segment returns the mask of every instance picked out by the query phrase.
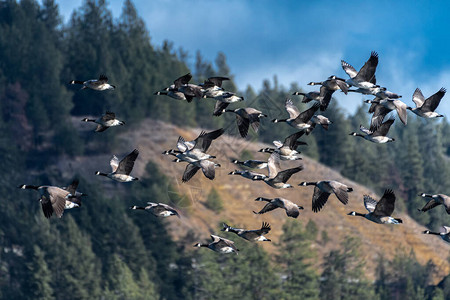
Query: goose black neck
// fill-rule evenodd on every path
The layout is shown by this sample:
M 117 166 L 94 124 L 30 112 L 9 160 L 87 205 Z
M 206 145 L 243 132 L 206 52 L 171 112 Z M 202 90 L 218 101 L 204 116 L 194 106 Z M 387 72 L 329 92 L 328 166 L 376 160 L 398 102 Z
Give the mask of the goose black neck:
M 108 174 L 97 171 L 95 174 L 101 176 L 107 176 Z

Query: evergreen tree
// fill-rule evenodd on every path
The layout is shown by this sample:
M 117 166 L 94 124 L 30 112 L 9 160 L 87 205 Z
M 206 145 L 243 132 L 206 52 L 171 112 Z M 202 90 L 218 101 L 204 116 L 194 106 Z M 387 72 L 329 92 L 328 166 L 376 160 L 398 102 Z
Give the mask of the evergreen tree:
M 325 257 L 324 268 L 323 272 L 321 276 L 323 279 L 320 285 L 320 295 L 322 299 L 375 299 L 375 295 L 371 285 L 363 275 L 364 261 L 360 258 L 359 249 L 360 245 L 358 239 L 351 237 L 346 237 L 344 241 L 340 245 L 339 250 L 331 250 L 329 254 Z
M 282 266 L 283 279 L 282 288 L 284 299 L 319 299 L 319 279 L 312 265 L 316 255 L 311 250 L 311 239 L 315 238 L 303 228 L 299 222 L 287 220 L 283 226 L 283 234 L 280 238 L 280 248 L 277 260 Z
M 36 244 L 33 248 L 32 260 L 28 264 L 28 269 L 29 277 L 26 282 L 27 288 L 27 296 L 31 299 L 54 299 L 52 286 L 51 288 L 52 278 L 51 273 L 45 259 L 44 253 Z

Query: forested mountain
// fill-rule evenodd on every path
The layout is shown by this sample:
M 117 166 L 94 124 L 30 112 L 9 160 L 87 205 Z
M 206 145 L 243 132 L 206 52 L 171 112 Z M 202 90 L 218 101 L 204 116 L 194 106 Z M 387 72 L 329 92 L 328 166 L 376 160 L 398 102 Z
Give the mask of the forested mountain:
M 129 212 L 128 206 L 143 199 L 167 201 L 167 190 L 171 191 L 171 201 L 175 203 L 184 199 L 155 164 L 148 164 L 140 181 L 125 186 L 97 184 L 99 179 L 74 173 L 77 158 L 128 152 L 138 145 L 123 145 L 117 137 L 129 130 L 139 130 L 140 122 L 146 118 L 156 119 L 184 127 L 215 129 L 225 126 L 228 135 L 238 135 L 231 114 L 213 118 L 214 100 L 197 98 L 191 103 L 153 95 L 178 77 L 191 71 L 195 83 L 214 75 L 233 77 L 224 53 L 218 53 L 214 63 L 205 61 L 199 51 L 192 66 L 187 60 L 189 53 L 173 47 L 169 41 L 160 46 L 152 44 L 150 34 L 131 1 L 125 0 L 120 18 L 114 19 L 105 1 L 87 0 L 73 14 L 67 24 L 63 24 L 57 5 L 53 0 L 0 1 L 0 158 L 4 176 L 0 176 L 0 191 L 3 196 L 0 202 L 0 299 L 212 299 L 217 298 L 266 299 L 423 299 L 450 299 L 450 286 L 448 276 L 436 287 L 432 283 L 433 264 L 421 265 L 408 248 L 390 261 L 380 261 L 374 283 L 365 276 L 357 239 L 350 236 L 341 242 L 341 247 L 326 253 L 321 271 L 311 267 L 319 252 L 306 250 L 316 237 L 312 225 L 290 220 L 282 224 L 283 233 L 270 256 L 261 246 L 242 243 L 239 256 L 223 256 L 211 251 L 194 251 L 175 242 L 160 219 Z M 334 122 L 328 132 L 318 128 L 306 138 L 309 146 L 302 148 L 304 154 L 338 171 L 343 175 L 380 193 L 387 187 L 394 188 L 398 197 L 397 210 L 406 212 L 420 223 L 434 230 L 447 223 L 448 216 L 441 206 L 426 213 L 416 211 L 426 202 L 417 195 L 422 192 L 448 194 L 450 138 L 444 134 L 449 131 L 449 123 L 417 119 L 410 114 L 407 127 L 397 122 L 390 134 L 397 140 L 386 145 L 374 145 L 348 135 L 367 122 L 366 106 L 361 105 L 354 115 L 347 115 L 334 99 L 325 115 Z M 16 189 L 21 184 L 48 184 L 67 186 L 73 178 L 80 178 L 80 189 L 89 196 L 78 211 L 64 214 L 62 219 L 43 217 L 35 192 Z M 260 92 L 248 87 L 240 92 L 247 101 L 238 105 L 256 107 L 274 118 L 284 114 L 284 99 L 294 91 L 300 90 L 298 83 L 286 88 L 275 79 L 265 81 Z M 100 115 L 107 110 L 114 111 L 127 125 L 98 134 L 73 125 L 72 119 Z M 270 141 L 282 139 L 293 132 L 287 127 L 264 120 L 259 135 L 251 133 L 248 140 Z M 104 73 L 117 90 L 102 92 L 84 90 L 68 85 L 68 81 L 97 78 Z M 213 192 L 210 199 L 212 209 L 221 209 Z M 227 90 L 239 91 L 232 81 L 224 83 Z M 302 109 L 308 107 L 293 96 L 294 103 Z M 63 173 L 58 165 L 65 161 L 68 167 Z

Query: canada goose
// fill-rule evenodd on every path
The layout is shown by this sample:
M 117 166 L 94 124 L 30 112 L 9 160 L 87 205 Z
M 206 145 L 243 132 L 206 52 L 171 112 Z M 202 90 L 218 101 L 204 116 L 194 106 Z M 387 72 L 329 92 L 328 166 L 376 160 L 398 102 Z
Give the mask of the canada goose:
M 394 138 L 390 138 L 386 136 L 391 126 L 394 122 L 394 119 L 391 118 L 386 121 L 379 126 L 376 130 L 372 131 L 363 127 L 364 126 L 360 125 L 360 129 L 363 133 L 367 134 L 365 135 L 359 134 L 355 132 L 350 133 L 350 135 L 362 137 L 367 140 L 376 143 L 383 143 L 392 142 L 396 140 Z
M 18 187 L 21 189 L 33 189 L 39 192 L 40 196 L 40 201 L 45 218 L 49 218 L 55 213 L 57 217 L 61 218 L 63 214 L 64 210 L 66 206 L 66 200 L 71 196 L 69 191 L 63 189 L 59 187 L 53 186 L 40 186 L 26 185 L 24 184 Z
M 66 198 L 65 209 L 70 209 L 76 207 L 80 207 L 81 205 L 81 199 L 83 196 L 87 196 L 86 194 L 79 192 L 76 190 L 78 187 L 79 181 L 78 179 L 74 179 L 71 184 L 67 187 L 65 187 L 61 188 L 69 192 L 69 194 Z
M 396 110 L 401 121 L 405 126 L 407 123 L 407 105 L 403 102 L 399 100 L 393 99 L 383 99 L 379 100 L 366 100 L 363 102 L 367 103 L 372 104 L 369 110 L 370 113 L 374 113 L 371 121 L 371 125 L 370 130 L 372 131 L 376 129 L 382 122 L 385 116 L 391 111 Z M 381 109 L 378 105 L 383 107 L 386 109 Z
M 427 230 L 423 231 L 423 234 L 426 234 L 439 235 L 445 242 L 450 243 L 450 227 L 446 226 L 442 226 L 440 229 L 440 232 L 432 232 L 429 230 Z
M 303 170 L 303 165 L 299 165 L 298 167 L 284 170 L 280 172 L 280 153 L 275 152 L 270 155 L 268 162 L 268 177 L 262 178 L 255 176 L 252 180 L 263 180 L 267 184 L 272 187 L 277 189 L 288 188 L 292 188 L 292 185 L 286 183 L 290 178 L 294 174 L 302 170 Z
M 267 177 L 266 175 L 254 172 L 247 170 L 242 170 L 244 171 L 238 170 L 236 170 L 229 173 L 227 174 L 230 175 L 239 175 L 245 178 L 247 178 L 253 180 L 262 180 Z
M 249 126 L 251 125 L 254 131 L 257 133 L 260 125 L 260 118 L 268 116 L 260 111 L 250 107 L 245 108 L 240 108 L 232 110 L 224 109 L 223 112 L 231 112 L 236 114 L 236 120 L 237 124 L 241 137 L 245 138 L 248 134 Z
M 203 97 L 204 98 L 213 98 L 221 96 L 223 94 L 227 92 L 222 88 L 222 82 L 230 79 L 226 77 L 209 77 L 208 79 L 204 81 L 204 83 L 199 85 L 202 87 Z
M 213 180 L 215 177 L 215 168 L 220 167 L 221 167 L 221 165 L 205 159 L 206 160 L 201 160 L 188 163 L 182 177 L 182 182 L 186 182 L 190 180 L 197 172 L 201 168 L 203 173 L 208 179 Z M 175 160 L 177 162 L 181 162 L 180 158 Z
M 341 60 L 341 64 L 344 71 L 349 75 L 350 79 L 346 80 L 346 83 L 352 86 L 363 89 L 367 89 L 372 88 L 378 86 L 374 83 L 375 81 L 375 74 L 376 68 L 378 64 L 378 55 L 376 51 L 372 51 L 369 59 L 360 70 L 358 73 L 355 68 L 343 60 Z
M 254 200 L 257 201 L 264 201 L 269 202 L 258 212 L 253 211 L 254 214 L 263 214 L 269 211 L 271 211 L 277 208 L 282 208 L 286 210 L 286 213 L 288 217 L 297 218 L 300 212 L 298 211 L 305 209 L 301 206 L 299 206 L 289 200 L 282 198 L 277 198 L 271 199 L 260 197 L 259 197 Z
M 177 91 L 182 93 L 186 96 L 200 98 L 202 98 L 203 95 L 200 86 L 193 84 L 189 84 L 189 82 L 192 78 L 192 76 L 189 72 L 188 74 L 182 76 L 178 78 L 174 81 L 174 84 L 164 90 L 169 91 Z
M 293 103 L 291 99 L 286 99 L 285 104 L 286 111 L 288 112 L 290 117 L 287 119 L 274 119 L 271 121 L 275 123 L 282 122 L 286 122 L 291 126 L 297 129 L 301 130 L 305 130 L 311 126 L 308 122 L 319 108 L 319 104 L 317 103 L 301 113 L 298 109 Z
M 312 91 L 307 93 L 299 92 L 295 92 L 291 95 L 299 95 L 303 96 L 302 104 L 303 103 L 308 103 L 311 101 L 320 101 L 322 97 L 321 98 L 320 92 L 314 91 Z
M 403 223 L 401 219 L 391 217 L 395 207 L 395 201 L 396 197 L 393 191 L 389 189 L 386 189 L 382 197 L 378 202 L 374 199 L 368 195 L 364 195 L 364 203 L 365 207 L 368 211 L 368 214 L 363 214 L 352 211 L 348 215 L 365 217 L 367 219 L 373 222 L 380 224 L 398 224 Z
M 148 205 L 144 207 L 138 206 L 131 206 L 130 209 L 137 210 L 144 210 L 151 213 L 152 214 L 157 217 L 161 217 L 165 218 L 170 216 L 175 215 L 180 218 L 180 216 L 178 212 L 172 207 L 166 204 L 161 203 L 157 203 L 147 202 Z
M 241 161 L 234 159 L 231 160 L 232 163 L 247 167 L 257 169 L 263 169 L 267 167 L 267 163 L 266 161 L 254 160 L 249 160 Z
M 188 103 L 192 102 L 192 101 L 194 97 L 192 96 L 186 95 L 183 93 L 176 90 L 171 89 L 169 90 L 167 92 L 167 90 L 155 92 L 154 95 L 165 95 L 174 99 L 183 101 L 187 101 Z
M 320 90 L 318 98 L 315 93 L 310 96 L 317 98 L 312 100 L 318 101 L 320 105 L 320 110 L 324 112 L 327 108 L 332 98 L 333 93 L 337 90 L 342 90 L 347 95 L 348 87 L 346 83 L 345 83 L 344 79 L 338 78 L 335 76 L 330 76 L 326 81 L 322 82 L 310 82 L 309 85 L 321 85 Z M 304 98 L 302 102 L 307 102 L 311 101 Z
M 436 194 L 434 195 L 422 193 L 422 194 L 418 195 L 425 198 L 431 198 L 422 209 L 419 209 L 419 211 L 425 212 L 439 205 L 443 205 L 444 206 L 447 213 L 450 214 L 450 197 L 444 194 Z
M 416 105 L 416 107 L 412 108 L 408 106 L 407 109 L 410 110 L 417 115 L 424 118 L 430 118 L 443 117 L 443 115 L 439 114 L 435 111 L 446 92 L 446 88 L 442 88 L 437 92 L 431 96 L 425 99 L 420 89 L 418 87 L 413 94 L 413 101 Z
M 230 226 L 225 223 L 223 223 L 223 227 L 221 231 L 231 232 L 249 241 L 255 242 L 258 241 L 268 241 L 270 242 L 271 240 L 264 237 L 264 234 L 268 234 L 271 229 L 270 224 L 265 222 L 263 222 L 261 227 L 260 229 L 252 230 L 248 230 L 236 228 L 234 228 Z
M 133 169 L 135 161 L 139 153 L 138 149 L 134 149 L 132 152 L 125 157 L 119 162 L 118 158 L 114 155 L 110 161 L 110 165 L 112 169 L 112 172 L 107 174 L 97 171 L 96 170 L 95 175 L 105 176 L 116 181 L 121 182 L 128 182 L 138 180 L 138 178 L 133 177 L 129 175 Z
M 238 250 L 234 244 L 234 242 L 230 240 L 214 235 L 211 234 L 212 241 L 208 244 L 204 244 L 200 243 L 195 244 L 194 247 L 206 247 L 216 252 L 223 253 L 234 253 L 238 254 Z
M 216 157 L 205 153 L 209 148 L 213 140 L 221 136 L 224 132 L 223 128 L 219 129 L 208 133 L 203 130 L 196 139 L 192 141 L 185 141 L 184 138 L 180 136 L 177 142 L 177 146 L 178 150 L 173 150 L 173 149 L 165 151 L 161 154 L 171 155 L 176 156 L 178 159 L 192 163 L 196 161 L 206 159 L 214 158 Z
M 337 181 L 330 181 L 306 182 L 299 183 L 299 186 L 304 186 L 313 185 L 315 186 L 312 201 L 312 209 L 315 213 L 319 212 L 326 203 L 330 195 L 334 193 L 339 200 L 345 205 L 348 203 L 348 192 L 352 192 L 353 189 L 344 184 Z
M 315 115 L 311 118 L 310 123 L 311 126 L 307 129 L 306 130 L 306 134 L 309 135 L 315 127 L 316 125 L 320 125 L 326 130 L 328 130 L 329 125 L 333 123 L 332 121 L 331 121 L 326 117 L 322 115 Z
M 110 85 L 108 82 L 108 78 L 104 75 L 100 75 L 99 79 L 93 79 L 89 80 L 82 82 L 84 81 L 73 80 L 68 83 L 71 84 L 78 84 L 83 85 L 82 89 L 84 89 L 88 88 L 99 91 L 110 90 L 114 90 L 116 87 L 114 85 Z
M 296 155 L 300 153 L 296 149 L 301 145 L 307 145 L 307 143 L 302 141 L 294 141 L 292 146 L 286 146 L 286 147 L 283 145 L 288 145 L 290 144 L 286 140 L 292 136 L 292 135 L 285 139 L 284 143 L 282 144 L 278 141 L 274 141 L 274 143 L 277 147 L 281 145 L 281 147 L 279 148 L 264 148 L 257 151 L 260 152 L 265 153 L 269 153 L 271 154 L 275 152 L 279 152 L 280 154 L 280 159 L 283 160 L 299 160 L 302 158 Z M 298 133 L 303 133 L 303 131 L 302 131 Z
M 296 139 L 300 138 L 306 131 L 299 131 L 285 138 L 284 142 L 282 143 L 279 141 L 273 141 L 273 144 L 277 147 L 273 152 L 271 148 L 260 149 L 259 152 L 266 152 L 271 153 L 276 152 L 280 154 L 280 160 L 301 160 L 301 158 L 297 155 L 301 153 L 295 149 L 300 145 L 307 144 Z
M 326 81 L 318 82 L 311 82 L 307 84 L 310 85 L 321 85 L 330 90 L 333 91 L 342 90 L 346 95 L 348 91 L 348 86 L 345 81 L 344 79 L 337 77 L 334 75 L 331 76 L 330 75 Z
M 349 89 L 348 92 L 353 92 L 360 93 L 366 95 L 372 95 L 376 96 L 375 100 L 390 99 L 397 99 L 402 97 L 402 96 L 395 93 L 389 91 L 384 87 L 377 87 L 376 85 L 376 87 L 364 89 L 360 88 L 353 90 Z M 371 82 L 375 84 L 377 82 Z
M 109 128 L 110 127 L 114 126 L 123 125 L 126 123 L 115 118 L 115 113 L 107 111 L 103 116 L 97 119 L 90 119 L 86 118 L 82 119 L 82 121 L 87 122 L 93 122 L 98 124 L 95 130 L 95 132 L 102 132 Z
M 213 113 L 214 116 L 220 116 L 228 106 L 229 104 L 241 101 L 244 101 L 244 97 L 237 96 L 235 93 L 229 92 L 224 92 L 218 96 L 214 97 L 213 99 L 217 100 L 215 106 Z

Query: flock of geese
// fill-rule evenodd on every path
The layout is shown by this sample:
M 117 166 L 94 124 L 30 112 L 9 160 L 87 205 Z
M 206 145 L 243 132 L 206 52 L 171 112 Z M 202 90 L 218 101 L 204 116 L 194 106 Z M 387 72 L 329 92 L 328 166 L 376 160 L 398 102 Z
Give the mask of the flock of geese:
M 321 82 L 311 82 L 307 85 L 320 86 L 319 91 L 292 93 L 302 96 L 302 103 L 314 102 L 309 108 L 301 112 L 288 97 L 285 102 L 285 108 L 289 118 L 273 118 L 272 123 L 285 123 L 297 130 L 282 141 L 274 141 L 274 148 L 261 148 L 258 152 L 271 154 L 266 161 L 258 160 L 240 161 L 234 158 L 230 161 L 241 169 L 232 171 L 228 175 L 238 175 L 252 181 L 261 181 L 275 189 L 294 188 L 288 182 L 292 175 L 303 170 L 303 164 L 298 164 L 294 168 L 281 169 L 280 161 L 292 161 L 301 160 L 300 153 L 296 148 L 307 143 L 298 140 L 305 134 L 310 134 L 318 124 L 326 131 L 333 122 L 317 112 L 326 110 L 335 92 L 339 90 L 345 94 L 350 92 L 374 96 L 374 99 L 364 101 L 371 105 L 369 111 L 372 115 L 368 129 L 360 125 L 361 134 L 355 132 L 349 133 L 374 143 L 386 143 L 396 141 L 387 135 L 395 119 L 390 112 L 395 110 L 401 122 L 406 125 L 408 110 L 423 118 L 435 118 L 443 116 L 435 111 L 446 92 L 444 87 L 426 99 L 418 87 L 411 98 L 417 107 L 411 108 L 400 100 L 401 96 L 377 84 L 375 74 L 378 63 L 378 53 L 372 52 L 368 60 L 359 71 L 343 60 L 340 63 L 350 79 L 344 79 L 333 75 Z M 239 134 L 243 138 L 247 137 L 250 126 L 255 133 L 259 130 L 261 119 L 269 116 L 253 107 L 228 109 L 228 105 L 245 100 L 244 98 L 222 88 L 222 83 L 230 79 L 226 77 L 211 77 L 200 84 L 189 83 L 192 77 L 189 73 L 176 79 L 170 86 L 154 94 L 163 95 L 182 101 L 192 102 L 194 98 L 208 98 L 216 102 L 212 116 L 219 116 L 227 112 L 234 113 Z M 207 153 L 213 141 L 219 138 L 225 132 L 222 128 L 210 132 L 202 131 L 193 141 L 187 141 L 181 136 L 177 139 L 176 148 L 163 151 L 164 155 L 174 156 L 174 162 L 187 164 L 182 177 L 182 182 L 187 182 L 200 170 L 210 180 L 215 179 L 215 169 L 222 166 L 214 161 L 216 157 Z M 69 209 L 81 206 L 81 199 L 86 195 L 78 191 L 78 180 L 74 180 L 68 187 L 23 185 L 18 187 L 22 189 L 33 189 L 39 192 L 42 209 L 45 217 L 50 218 L 54 213 L 61 218 L 65 209 Z M 396 196 L 393 190 L 387 188 L 379 201 L 365 194 L 363 200 L 367 213 L 349 212 L 349 216 L 358 216 L 379 224 L 400 224 L 403 220 L 393 217 Z M 348 194 L 354 190 L 343 183 L 333 180 L 322 180 L 315 182 L 301 182 L 298 186 L 315 186 L 312 198 L 312 211 L 318 213 L 325 205 L 332 194 L 345 206 L 348 202 Z M 135 149 L 120 160 L 115 156 L 110 160 L 111 172 L 107 173 L 96 171 L 95 175 L 104 176 L 119 182 L 129 182 L 140 180 L 130 175 L 139 154 L 139 150 Z M 284 209 L 288 217 L 297 218 L 304 208 L 287 199 L 258 197 L 254 200 L 266 203 L 256 214 L 263 214 L 279 208 Z M 222 231 L 231 232 L 249 241 L 272 241 L 265 237 L 271 230 L 270 224 L 263 222 L 259 229 L 250 230 L 235 228 L 223 223 Z M 239 253 L 233 241 L 216 235 L 211 235 L 211 241 L 206 243 L 196 243 L 195 247 L 205 247 L 220 253 Z M 180 216 L 176 209 L 166 204 L 148 202 L 147 206 L 131 206 L 132 210 L 144 210 L 158 217 Z M 94 132 L 102 132 L 111 127 L 125 125 L 124 121 L 116 119 L 115 113 L 107 111 L 104 115 L 96 119 L 83 118 L 82 122 L 92 122 L 98 124 Z M 108 79 L 104 74 L 98 78 L 85 81 L 72 80 L 68 84 L 81 85 L 83 89 L 90 89 L 98 91 L 115 90 L 115 86 L 108 83 Z M 450 215 L 450 197 L 442 194 L 433 195 L 422 193 L 421 197 L 430 199 L 420 211 L 427 211 L 442 204 Z M 450 227 L 443 226 L 440 232 L 425 231 L 422 233 L 438 235 L 446 242 L 450 242 Z M 267 169 L 267 175 L 249 169 L 262 170 Z

